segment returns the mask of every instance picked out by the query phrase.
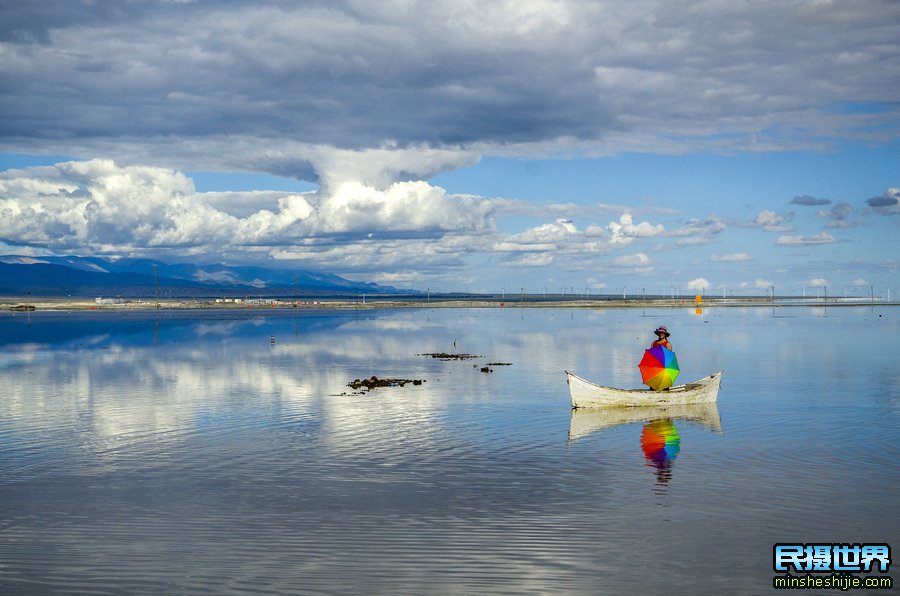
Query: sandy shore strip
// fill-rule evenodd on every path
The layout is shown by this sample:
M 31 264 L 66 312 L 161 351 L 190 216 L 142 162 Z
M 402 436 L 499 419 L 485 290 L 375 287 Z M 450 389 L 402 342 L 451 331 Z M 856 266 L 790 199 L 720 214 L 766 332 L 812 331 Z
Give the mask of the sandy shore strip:
M 67 298 L 0 297 L 0 311 L 138 311 L 195 309 L 200 310 L 235 310 L 338 309 L 431 308 L 572 308 L 595 309 L 624 308 L 688 308 L 699 309 L 717 307 L 833 307 L 856 306 L 899 306 L 900 302 L 873 301 L 866 299 L 783 299 L 734 297 L 730 298 L 708 298 L 699 303 L 687 298 L 627 299 L 610 298 L 562 299 L 547 300 L 536 297 L 509 299 L 452 299 L 410 300 L 406 299 L 360 300 L 349 298 L 329 298 L 310 300 L 289 300 L 267 299 L 224 302 L 220 300 L 188 299 L 120 299 L 99 301 L 95 299 Z

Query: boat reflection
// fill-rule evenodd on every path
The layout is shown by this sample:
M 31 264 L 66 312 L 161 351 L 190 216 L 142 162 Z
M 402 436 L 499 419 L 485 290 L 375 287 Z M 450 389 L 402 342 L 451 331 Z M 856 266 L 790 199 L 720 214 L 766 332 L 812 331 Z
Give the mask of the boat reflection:
M 672 466 L 680 450 L 681 438 L 675 420 L 687 421 L 719 433 L 723 432 L 720 418 L 716 403 L 699 404 L 632 407 L 589 408 L 576 408 L 571 411 L 570 426 L 568 438 L 570 444 L 602 429 L 643 422 L 640 443 L 648 467 L 652 468 L 655 472 L 658 490 L 665 491 L 672 477 Z
M 723 432 L 720 418 L 716 402 L 715 403 L 693 404 L 623 407 L 593 408 L 575 408 L 571 410 L 570 427 L 568 437 L 570 443 L 605 428 L 641 422 L 652 422 L 660 420 L 685 420 L 705 427 L 719 433 Z

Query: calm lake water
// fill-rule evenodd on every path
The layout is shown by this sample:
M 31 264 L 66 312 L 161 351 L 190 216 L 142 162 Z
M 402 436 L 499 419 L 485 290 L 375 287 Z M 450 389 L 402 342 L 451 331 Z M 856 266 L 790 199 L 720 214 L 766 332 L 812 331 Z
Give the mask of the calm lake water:
M 853 308 L 721 308 L 670 310 L 447 309 L 364 311 L 190 311 L 109 314 L 100 312 L 0 314 L 0 593 L 564 593 L 765 593 L 771 589 L 774 542 L 889 542 L 899 552 L 900 470 L 900 308 Z M 677 419 L 571 411 L 564 369 L 608 386 L 639 387 L 638 361 L 660 323 L 669 326 L 685 382 L 725 369 L 718 405 Z M 373 375 L 426 381 L 356 394 L 347 383 Z M 444 361 L 421 355 L 432 351 L 480 355 L 472 361 Z

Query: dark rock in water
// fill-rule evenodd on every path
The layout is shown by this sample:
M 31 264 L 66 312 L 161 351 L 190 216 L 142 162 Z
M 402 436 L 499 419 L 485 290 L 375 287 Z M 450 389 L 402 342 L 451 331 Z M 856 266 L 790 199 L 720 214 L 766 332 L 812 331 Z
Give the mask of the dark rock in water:
M 484 373 L 490 373 L 494 371 L 487 366 L 479 368 L 481 369 L 479 370 Z
M 402 387 L 409 383 L 418 386 L 425 382 L 425 380 L 417 379 L 408 379 L 390 378 L 380 379 L 374 375 L 368 379 L 356 379 L 347 385 L 353 389 L 365 388 L 370 390 L 379 387 L 389 387 L 398 386 Z
M 496 362 L 492 363 L 488 363 L 487 366 L 512 366 L 512 363 L 506 362 Z
M 479 358 L 480 356 L 469 354 L 457 354 L 438 352 L 440 353 L 430 353 L 418 354 L 421 356 L 428 356 L 432 358 L 443 360 L 465 360 Z

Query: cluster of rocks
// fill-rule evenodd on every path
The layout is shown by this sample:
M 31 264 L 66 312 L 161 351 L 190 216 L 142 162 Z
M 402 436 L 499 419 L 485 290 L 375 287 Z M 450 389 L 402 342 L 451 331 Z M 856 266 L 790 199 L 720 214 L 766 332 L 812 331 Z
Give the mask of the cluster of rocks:
M 427 356 L 435 359 L 439 359 L 444 361 L 457 360 L 467 360 L 471 359 L 480 358 L 480 356 L 469 354 L 460 353 L 456 354 L 440 352 L 436 353 L 428 353 L 418 354 L 421 356 Z
M 474 368 L 480 368 L 480 372 L 487 373 L 492 373 L 493 371 L 492 366 L 511 366 L 513 363 L 498 362 L 494 363 L 489 363 L 485 366 L 481 367 L 478 367 L 478 365 L 473 365 Z
M 410 379 L 388 378 L 380 379 L 374 375 L 367 379 L 356 379 L 347 385 L 355 390 L 365 388 L 370 390 L 379 387 L 390 387 L 397 386 L 402 387 L 409 383 L 415 385 L 421 385 L 426 380 L 416 379 Z
M 418 386 L 426 382 L 424 379 L 380 378 L 373 376 L 366 379 L 355 379 L 347 386 L 355 390 L 371 390 L 378 387 L 403 387 L 407 384 Z M 482 357 L 477 355 L 462 353 L 456 353 L 436 352 L 432 353 L 417 354 L 420 356 L 425 356 L 445 361 L 458 360 L 470 360 Z M 488 363 L 486 366 L 473 365 L 473 367 L 484 373 L 489 373 L 493 372 L 492 366 L 511 366 L 513 363 L 503 362 Z

